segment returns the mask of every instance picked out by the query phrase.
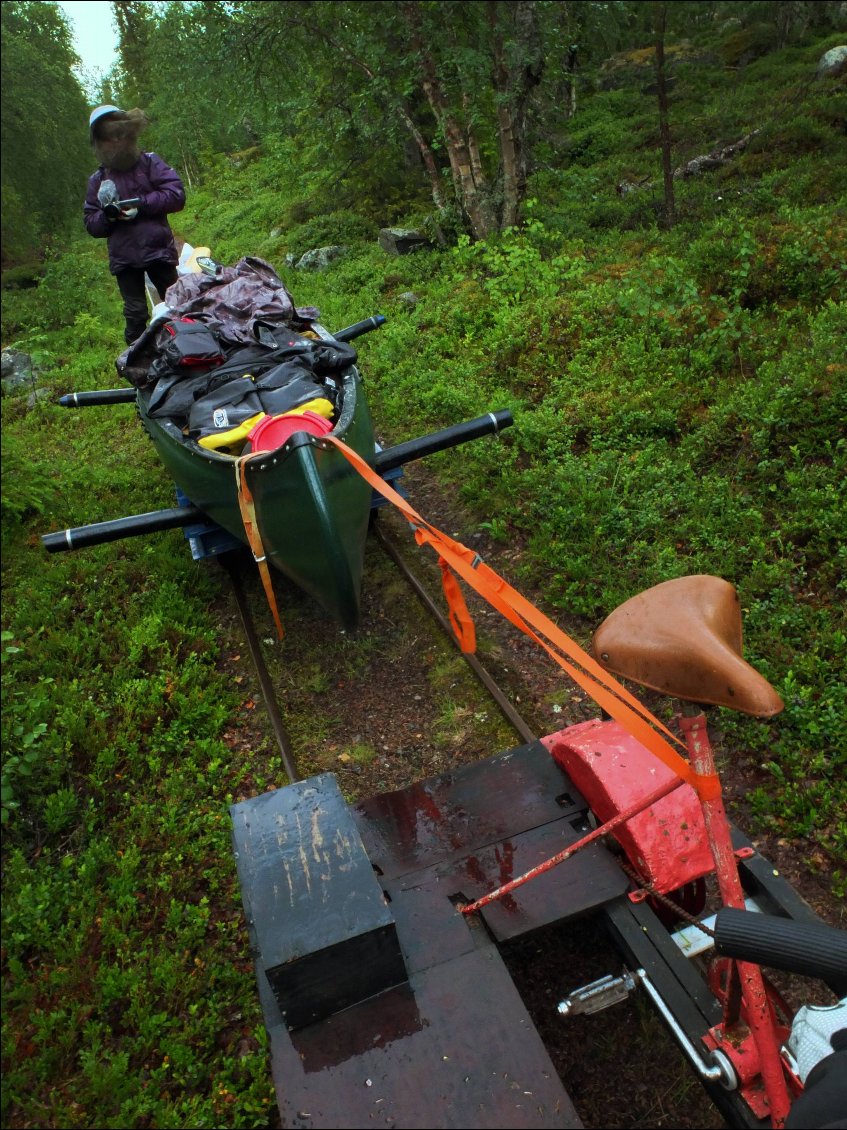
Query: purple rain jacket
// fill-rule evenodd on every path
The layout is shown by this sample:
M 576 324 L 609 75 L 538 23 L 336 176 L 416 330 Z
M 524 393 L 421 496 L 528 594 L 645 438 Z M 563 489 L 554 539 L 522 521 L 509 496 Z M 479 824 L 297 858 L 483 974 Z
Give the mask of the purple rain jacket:
M 134 166 L 128 171 L 107 170 L 102 166 L 89 178 L 84 209 L 84 224 L 91 236 L 108 239 L 110 270 L 113 275 L 129 267 L 140 268 L 155 262 L 178 264 L 178 255 L 175 242 L 166 215 L 183 209 L 185 202 L 185 192 L 180 176 L 155 153 L 143 152 Z M 101 182 L 106 178 L 114 180 L 120 199 L 140 198 L 137 217 L 130 221 L 111 221 L 106 218 L 97 196 Z

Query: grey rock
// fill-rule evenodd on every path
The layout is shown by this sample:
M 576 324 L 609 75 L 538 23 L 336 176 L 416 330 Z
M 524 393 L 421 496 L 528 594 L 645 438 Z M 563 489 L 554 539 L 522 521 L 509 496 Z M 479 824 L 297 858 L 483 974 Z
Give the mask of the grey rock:
M 818 62 L 816 73 L 816 78 L 833 77 L 839 77 L 847 71 L 847 46 L 837 46 L 827 51 Z
M 49 389 L 45 388 L 36 388 L 27 396 L 27 409 L 33 409 L 39 403 L 47 400 L 51 398 L 51 393 Z
M 31 355 L 15 350 L 3 350 L 0 359 L 0 373 L 4 395 L 25 384 L 33 383 L 35 376 Z
M 326 269 L 330 264 L 343 256 L 348 248 L 338 245 L 325 247 L 311 250 L 305 253 L 296 264 L 297 270 L 304 270 L 321 271 Z
M 408 254 L 423 247 L 431 246 L 431 240 L 423 233 L 414 229 L 400 228 L 385 228 L 380 230 L 378 240 L 380 246 L 387 254 L 400 255 Z
M 414 292 L 408 291 L 401 293 L 398 297 L 398 301 L 410 307 L 416 306 L 421 299 Z

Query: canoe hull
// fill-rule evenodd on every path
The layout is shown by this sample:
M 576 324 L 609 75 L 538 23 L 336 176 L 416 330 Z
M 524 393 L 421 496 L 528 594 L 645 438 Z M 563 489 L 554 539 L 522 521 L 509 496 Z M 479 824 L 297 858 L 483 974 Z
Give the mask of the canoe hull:
M 372 491 L 338 451 L 318 438 L 297 432 L 283 447 L 251 460 L 245 467 L 266 554 L 273 566 L 306 592 L 347 629 L 358 623 L 364 552 Z M 145 397 L 140 392 L 138 400 L 141 419 L 171 477 L 190 501 L 213 521 L 246 543 L 235 481 L 235 459 L 189 442 L 173 424 L 147 417 Z M 373 427 L 359 372 L 351 367 L 343 377 L 343 408 L 332 433 L 367 460 L 373 461 L 374 445 Z

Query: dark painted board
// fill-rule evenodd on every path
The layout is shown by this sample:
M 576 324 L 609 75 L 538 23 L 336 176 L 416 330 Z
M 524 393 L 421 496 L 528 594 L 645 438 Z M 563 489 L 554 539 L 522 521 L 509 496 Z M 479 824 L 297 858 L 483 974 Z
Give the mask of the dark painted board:
M 570 781 L 539 741 L 394 792 L 383 794 L 358 804 L 354 809 L 367 853 L 387 878 L 398 876 L 453 858 L 470 856 L 475 849 L 495 843 L 510 835 L 568 816 L 577 817 L 587 806 Z
M 581 822 L 584 801 L 541 743 L 536 742 L 395 792 L 360 803 L 353 810 L 366 847 L 398 919 L 405 914 L 412 927 L 400 932 L 408 969 L 420 969 L 443 958 L 442 953 L 453 954 L 455 924 L 450 921 L 454 895 L 470 902 L 541 864 L 583 836 L 573 825 Z M 554 922 L 586 913 L 627 891 L 628 879 L 606 849 L 598 843 L 483 910 L 485 922 L 499 942 L 507 940 Z M 454 943 L 461 946 L 464 935 L 458 932 Z
M 429 1128 L 578 1127 L 583 1126 L 495 948 L 489 945 L 413 976 L 409 984 L 292 1035 L 282 1026 L 271 1029 L 272 1067 L 284 1127 L 362 1128 L 367 1127 Z
M 288 1127 L 560 1127 L 581 1125 L 492 939 L 505 940 L 591 909 L 619 896 L 629 884 L 611 854 L 595 845 L 471 920 L 458 913 L 453 896 L 473 899 L 544 860 L 579 838 L 584 802 L 538 742 L 455 772 L 361 804 L 350 811 L 373 864 L 379 890 L 395 923 L 409 981 L 291 1033 L 265 980 L 259 975 L 260 996 L 272 1045 L 272 1068 L 283 1124 Z M 263 871 L 238 860 L 253 945 L 281 948 L 289 943 L 271 937 L 287 930 L 288 908 L 280 904 L 272 922 L 262 923 L 268 895 L 249 890 Z M 309 842 L 300 832 L 291 842 L 300 853 Z
M 721 1017 L 721 1007 L 698 972 L 697 966 L 680 950 L 648 903 L 622 898 L 606 906 L 605 912 L 610 928 L 619 948 L 633 966 L 643 968 L 651 979 L 689 1037 L 695 1043 L 712 1026 L 718 1023 Z
M 789 917 L 799 921 L 819 922 L 820 918 L 813 909 L 788 882 L 771 862 L 757 852 L 745 834 L 732 826 L 732 844 L 737 853 L 741 848 L 752 854 L 738 860 L 740 875 L 744 889 L 762 903 L 767 912 Z
M 435 965 L 450 961 L 472 950 L 476 946 L 475 935 L 468 919 L 461 915 L 450 899 L 457 886 L 455 879 L 438 875 L 434 868 L 383 884 L 391 899 L 390 905 L 396 922 L 406 968 L 409 976 Z M 484 933 L 484 928 L 477 921 L 476 928 Z
M 289 1026 L 295 1028 L 320 1019 L 407 979 L 393 919 L 348 807 L 332 774 L 323 774 L 248 800 L 232 808 L 234 846 L 245 907 L 253 923 L 259 964 L 266 975 Z
M 382 878 L 383 887 L 390 897 L 407 968 L 411 973 L 452 957 L 468 948 L 466 921 L 456 908 L 455 895 L 470 902 L 552 856 L 578 837 L 566 820 L 562 820 L 512 836 L 503 842 L 481 849 L 467 859 L 451 859 L 438 865 L 391 879 Z M 623 894 L 629 882 L 608 852 L 595 844 L 546 874 L 536 877 L 510 895 L 487 906 L 480 912 L 486 926 L 497 942 L 505 942 L 553 923 L 586 914 Z

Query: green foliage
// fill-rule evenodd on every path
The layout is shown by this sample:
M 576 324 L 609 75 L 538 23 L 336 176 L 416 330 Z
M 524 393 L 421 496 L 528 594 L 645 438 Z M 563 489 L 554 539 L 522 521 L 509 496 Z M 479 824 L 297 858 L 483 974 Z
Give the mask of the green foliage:
M 3 305 L 3 340 L 20 339 L 21 347 L 31 351 L 30 344 L 46 331 L 73 326 L 79 317 L 85 319 L 99 316 L 108 324 L 120 310 L 120 299 L 115 285 L 109 274 L 104 241 L 96 241 L 78 234 L 75 239 L 65 241 L 48 253 L 38 284 L 35 302 L 27 293 L 16 297 L 19 301 L 8 303 L 5 295 Z
M 309 249 L 339 244 L 346 245 L 375 239 L 377 234 L 375 225 L 353 212 L 341 210 L 315 217 L 286 232 L 283 237 L 283 244 L 288 252 L 298 258 Z
M 773 23 L 754 23 L 731 34 L 726 38 L 721 46 L 721 54 L 724 64 L 730 67 L 743 66 L 769 53 L 778 45 L 778 29 Z
M 18 288 L 26 288 L 36 286 L 43 271 L 43 267 L 40 261 L 35 261 L 4 270 L 2 274 L 2 289 L 7 290 Z
M 113 17 L 118 33 L 118 47 L 120 59 L 120 88 L 122 103 L 125 107 L 134 106 L 148 106 L 155 86 L 154 71 L 153 41 L 155 25 L 154 18 L 154 6 L 145 0 L 122 0 L 111 5 Z
M 40 251 L 45 241 L 64 229 L 78 210 L 91 157 L 87 151 L 86 102 L 81 88 L 71 69 L 76 61 L 69 28 L 59 5 L 51 3 L 15 2 L 2 4 L 2 115 L 3 154 L 2 175 L 2 240 L 4 265 L 29 259 Z
M 25 517 L 45 513 L 54 488 L 52 478 L 43 466 L 34 465 L 27 446 L 10 427 L 3 445 L 3 458 L 0 464 L 0 501 L 4 534 Z M 11 420 L 13 413 L 7 409 L 4 397 L 3 414 L 3 426 L 5 431 L 7 419 Z
M 170 3 L 162 5 L 119 3 L 118 9 L 135 8 L 129 19 L 123 17 L 122 40 L 129 39 L 132 48 L 124 60 L 117 93 L 132 106 L 140 102 L 152 118 L 152 127 L 144 136 L 145 145 L 161 153 L 169 163 L 180 170 L 189 185 L 195 184 L 202 173 L 210 171 L 216 154 L 238 151 L 255 141 L 252 122 L 256 120 L 255 94 L 245 77 L 243 65 L 232 66 L 232 59 L 244 57 L 238 53 L 229 53 L 224 43 L 233 18 L 223 5 Z
M 2 804 L 2 822 L 4 826 L 8 823 L 11 815 L 20 805 L 19 796 L 36 769 L 41 756 L 40 743 L 47 730 L 47 723 L 33 720 L 44 703 L 44 694 L 27 695 L 26 711 L 9 726 L 8 739 L 3 742 L 2 771 L 0 778 L 0 800 Z M 14 675 L 8 671 L 21 649 L 13 644 L 13 632 L 2 631 L 2 656 L 3 670 L 2 677 L 4 689 L 13 682 Z M 52 679 L 41 680 L 41 686 L 52 683 Z M 12 696 L 21 697 L 23 692 L 11 691 Z
M 348 242 L 352 253 L 323 275 L 283 271 L 298 304 L 315 304 L 334 328 L 381 311 L 389 322 L 362 345 L 363 369 L 379 432 L 391 443 L 500 407 L 511 407 L 517 423 L 501 437 L 432 460 L 492 538 L 521 546 L 510 581 L 534 583 L 573 631 L 585 637 L 613 605 L 658 581 L 693 572 L 720 573 L 738 586 L 744 612 L 746 654 L 785 697 L 785 715 L 765 724 L 721 712 L 724 743 L 749 764 L 754 827 L 802 844 L 841 890 L 846 872 L 844 695 L 847 414 L 844 176 L 835 91 L 808 78 L 833 37 L 819 34 L 729 75 L 714 59 L 679 61 L 670 109 L 680 160 L 766 126 L 737 163 L 679 184 L 679 227 L 659 232 L 649 187 L 619 196 L 616 185 L 656 180 L 655 103 L 637 87 L 593 93 L 585 82 L 573 121 L 550 115 L 550 87 L 539 88 L 535 131 L 544 137 L 523 224 L 488 240 L 391 259 L 373 241 L 378 225 L 421 215 L 423 194 L 392 164 L 402 133 L 379 100 L 394 92 L 406 57 L 388 58 L 376 81 L 332 86 L 339 62 L 314 50 L 303 65 L 304 92 L 290 90 L 271 55 L 260 96 L 251 83 L 205 63 L 253 29 L 269 34 L 314 9 L 327 30 L 334 5 L 175 5 L 150 10 L 156 145 L 196 178 L 177 232 L 227 262 L 251 253 L 273 260 L 325 243 Z M 270 743 L 244 751 L 232 737 L 245 695 L 227 672 L 217 576 L 177 550 L 179 532 L 47 558 L 37 539 L 46 530 L 172 504 L 172 489 L 129 406 L 70 413 L 52 403 L 62 391 L 109 386 L 121 340 L 120 303 L 101 241 L 56 239 L 38 288 L 4 293 L 3 340 L 31 353 L 42 401 L 3 397 L 2 811 L 3 815 L 3 1124 L 267 1127 L 273 1120 L 265 1035 L 247 954 L 225 807 L 233 797 L 280 783 L 283 773 Z M 585 33 L 588 71 L 605 51 L 644 46 L 646 5 L 543 5 L 546 32 Z M 338 639 L 346 678 L 367 678 L 377 657 L 368 635 Z M 280 668 L 309 698 L 326 699 L 328 682 L 319 670 Z M 702 5 L 674 5 L 710 46 L 722 39 Z M 440 729 L 448 746 L 469 721 L 458 698 L 444 705 Z M 313 736 L 336 725 L 305 707 L 291 725 Z M 3 5 L 3 18 L 37 22 L 52 5 Z M 365 35 L 371 5 L 345 5 L 354 37 Z M 452 687 L 456 670 L 433 668 L 433 686 Z M 716 6 L 746 22 L 761 6 Z M 366 763 L 375 751 L 360 743 L 347 756 Z M 772 123 L 761 123 L 761 106 L 777 107 Z M 409 88 L 411 112 L 428 120 Z
M 2 717 L 3 921 L 3 1123 L 9 1123 L 38 1094 L 42 1120 L 58 1125 L 135 1125 L 148 1119 L 162 1125 L 266 1125 L 272 1099 L 252 970 L 244 952 L 226 812 L 226 796 L 237 788 L 244 768 L 221 737 L 241 697 L 218 668 L 219 642 L 210 610 L 218 591 L 215 579 L 173 548 L 171 535 L 66 557 L 43 554 L 36 535 L 47 529 L 171 504 L 172 492 L 129 406 L 70 413 L 47 402 L 28 411 L 23 397 L 4 397 Z M 85 244 L 52 261 L 40 290 L 22 292 L 30 308 L 17 314 L 29 333 L 18 342 L 38 360 L 38 386 L 57 392 L 107 384 L 120 343 L 119 297 L 96 245 Z M 14 1053 L 18 1021 L 28 1015 L 28 1054 Z M 71 1099 L 53 1083 L 66 1071 L 77 1079 Z M 209 913 L 213 901 L 227 913 Z M 38 985 L 28 974 L 38 965 Z

